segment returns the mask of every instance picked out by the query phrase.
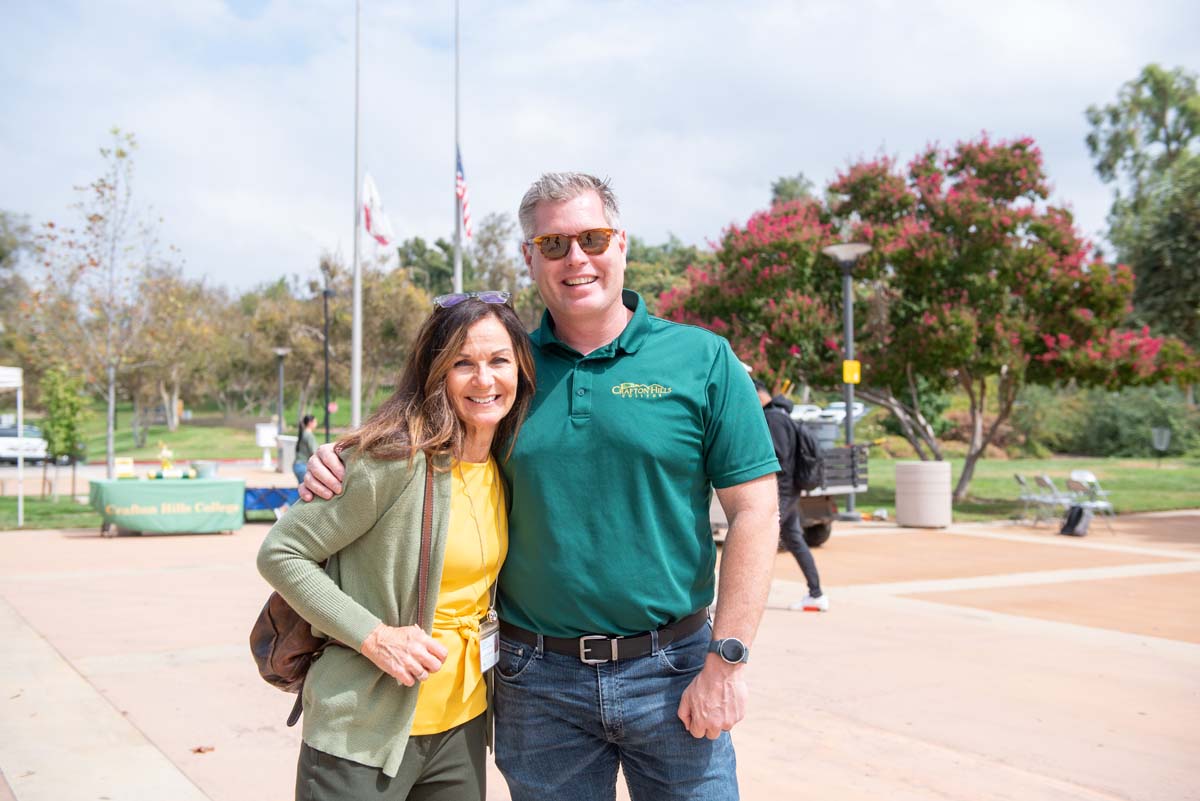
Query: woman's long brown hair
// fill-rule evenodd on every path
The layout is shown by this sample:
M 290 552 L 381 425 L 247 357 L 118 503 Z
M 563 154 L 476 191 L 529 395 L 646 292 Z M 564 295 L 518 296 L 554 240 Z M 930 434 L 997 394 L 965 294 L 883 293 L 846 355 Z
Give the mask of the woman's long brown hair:
M 497 317 L 510 336 L 519 377 L 513 406 L 497 427 L 490 451 L 499 460 L 506 458 L 532 401 L 535 387 L 535 370 L 529 339 L 516 313 L 506 304 L 491 304 L 470 298 L 450 308 L 436 308 L 422 326 L 399 379 L 395 392 L 358 428 L 336 443 L 335 452 L 353 448 L 356 455 L 367 454 L 375 458 L 393 460 L 410 458 L 418 451 L 458 456 L 466 434 L 446 392 L 446 377 L 462 350 L 470 327 L 487 316 Z

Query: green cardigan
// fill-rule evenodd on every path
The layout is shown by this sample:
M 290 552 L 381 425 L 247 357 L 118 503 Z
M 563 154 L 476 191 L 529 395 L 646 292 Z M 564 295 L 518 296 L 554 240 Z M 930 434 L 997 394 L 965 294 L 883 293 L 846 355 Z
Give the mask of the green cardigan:
M 316 750 L 380 769 L 391 778 L 396 775 L 409 738 L 419 686 L 408 688 L 380 670 L 358 651 L 366 637 L 382 622 L 392 626 L 412 625 L 417 612 L 418 566 L 426 461 L 421 453 L 410 462 L 354 458 L 347 454 L 347 473 L 342 494 L 329 501 L 296 504 L 270 530 L 257 556 L 259 573 L 317 630 L 351 647 L 328 647 L 310 668 L 303 688 L 303 741 Z M 430 598 L 421 627 L 431 631 L 445 552 L 451 487 L 449 471 L 435 471 L 431 561 L 429 575 Z M 329 558 L 328 572 L 318 565 Z

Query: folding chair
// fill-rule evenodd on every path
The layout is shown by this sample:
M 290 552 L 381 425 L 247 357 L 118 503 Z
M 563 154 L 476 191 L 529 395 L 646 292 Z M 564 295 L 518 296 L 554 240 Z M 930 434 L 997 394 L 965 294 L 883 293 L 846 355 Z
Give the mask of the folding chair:
M 1111 493 L 1102 489 L 1096 476 L 1090 470 L 1073 470 L 1070 474 L 1070 478 L 1086 486 L 1089 496 L 1100 499 L 1106 498 Z
M 1020 490 L 1018 498 L 1023 504 L 1021 521 L 1033 520 L 1035 526 L 1038 519 L 1030 517 L 1030 506 L 1033 505 L 1036 509 L 1041 501 L 1041 496 L 1032 489 L 1023 475 L 1019 473 L 1014 473 L 1014 478 L 1019 486 Z
M 1038 506 L 1039 516 L 1034 522 L 1035 527 L 1042 518 L 1041 512 L 1047 512 L 1046 519 L 1056 517 L 1060 508 L 1064 514 L 1076 500 L 1076 496 L 1059 491 L 1048 475 L 1043 473 L 1035 477 L 1036 485 L 1044 491 L 1039 497 Z
M 1113 504 L 1109 501 L 1098 497 L 1094 492 L 1094 485 L 1086 484 L 1070 477 L 1067 481 L 1067 488 L 1078 496 L 1075 504 L 1096 512 L 1103 512 L 1105 523 L 1111 533 L 1114 533 L 1109 518 L 1115 515 Z

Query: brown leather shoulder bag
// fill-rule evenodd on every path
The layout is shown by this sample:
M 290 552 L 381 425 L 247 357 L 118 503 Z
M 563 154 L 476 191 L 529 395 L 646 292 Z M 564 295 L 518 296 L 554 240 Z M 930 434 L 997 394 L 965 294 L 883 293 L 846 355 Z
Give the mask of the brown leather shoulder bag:
M 305 678 L 312 663 L 327 646 L 335 641 L 314 635 L 311 624 L 295 611 L 278 592 L 272 592 L 252 627 L 249 640 L 251 651 L 261 677 L 270 684 L 284 691 L 299 694 L 287 722 L 287 726 L 294 726 L 302 710 L 302 690 Z M 415 621 L 418 626 L 423 621 L 428 590 L 429 563 L 431 556 L 433 497 L 433 469 L 427 457 L 418 577 L 418 609 Z

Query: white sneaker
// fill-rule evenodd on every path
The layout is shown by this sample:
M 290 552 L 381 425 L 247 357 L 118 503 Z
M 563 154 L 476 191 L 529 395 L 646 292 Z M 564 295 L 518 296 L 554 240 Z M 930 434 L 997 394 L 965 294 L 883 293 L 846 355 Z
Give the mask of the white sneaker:
M 818 612 L 827 612 L 829 608 L 828 594 L 822 594 L 818 599 L 806 594 L 802 601 L 791 604 L 788 609 L 795 611 Z

